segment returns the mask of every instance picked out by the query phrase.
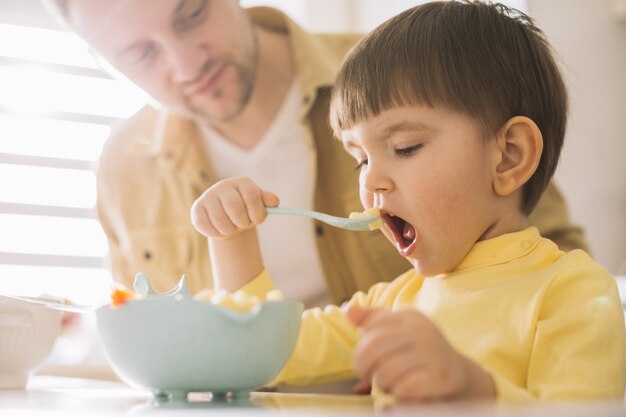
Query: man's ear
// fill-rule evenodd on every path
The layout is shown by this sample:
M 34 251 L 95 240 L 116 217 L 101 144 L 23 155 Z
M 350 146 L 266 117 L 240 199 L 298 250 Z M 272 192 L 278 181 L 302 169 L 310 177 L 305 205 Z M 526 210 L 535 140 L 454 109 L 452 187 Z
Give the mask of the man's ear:
M 498 156 L 495 167 L 493 184 L 495 192 L 501 196 L 507 196 L 519 189 L 531 178 L 539 164 L 543 148 L 543 138 L 538 126 L 530 118 L 523 116 L 516 116 L 508 120 L 498 131 L 496 141 Z

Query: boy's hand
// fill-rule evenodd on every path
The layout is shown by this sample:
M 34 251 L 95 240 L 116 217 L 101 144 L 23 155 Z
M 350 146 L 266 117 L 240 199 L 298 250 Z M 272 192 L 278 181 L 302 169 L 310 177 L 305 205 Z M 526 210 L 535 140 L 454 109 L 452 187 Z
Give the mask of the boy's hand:
M 406 310 L 393 312 L 386 310 L 351 307 L 346 310 L 346 315 L 362 332 L 355 351 L 355 368 L 362 381 L 366 383 L 373 379 L 378 388 L 399 400 L 424 401 L 464 398 L 496 397 L 491 376 L 478 365 L 460 354 L 450 345 L 432 321 L 422 314 L 414 310 Z
M 198 231 L 208 237 L 215 239 L 232 239 L 263 222 L 266 216 L 265 207 L 273 207 L 279 204 L 279 198 L 272 193 L 264 191 L 248 178 L 237 177 L 223 180 L 218 182 L 205 191 L 194 203 L 191 210 L 192 223 Z

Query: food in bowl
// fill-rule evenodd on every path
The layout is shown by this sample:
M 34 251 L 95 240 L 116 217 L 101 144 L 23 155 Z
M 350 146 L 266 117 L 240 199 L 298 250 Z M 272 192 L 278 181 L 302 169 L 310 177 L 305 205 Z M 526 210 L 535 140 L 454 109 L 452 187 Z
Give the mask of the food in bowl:
M 194 298 L 198 300 L 207 301 L 215 305 L 218 305 L 229 309 L 233 311 L 244 312 L 248 312 L 255 308 L 261 301 L 257 296 L 251 296 L 240 290 L 233 293 L 230 293 L 224 290 L 207 290 L 195 295 Z M 285 296 L 278 290 L 272 290 L 266 294 L 265 299 L 267 301 L 283 301 Z
M 114 306 L 118 306 L 122 305 L 128 301 L 131 300 L 140 298 L 139 294 L 135 292 L 120 284 L 114 283 L 113 286 L 111 296 L 111 304 Z
M 244 393 L 267 384 L 273 380 L 288 360 L 297 340 L 303 308 L 302 303 L 294 301 L 263 301 L 244 311 L 236 311 L 228 307 L 213 304 L 209 299 L 196 299 L 188 293 L 184 277 L 176 288 L 160 295 L 153 291 L 146 276 L 139 274 L 135 281 L 133 298 L 121 304 L 101 307 L 96 311 L 98 328 L 104 349 L 114 369 L 129 384 L 150 389 L 159 397 L 185 398 L 188 392 L 211 392 L 215 394 Z M 235 303 L 235 294 L 222 299 Z

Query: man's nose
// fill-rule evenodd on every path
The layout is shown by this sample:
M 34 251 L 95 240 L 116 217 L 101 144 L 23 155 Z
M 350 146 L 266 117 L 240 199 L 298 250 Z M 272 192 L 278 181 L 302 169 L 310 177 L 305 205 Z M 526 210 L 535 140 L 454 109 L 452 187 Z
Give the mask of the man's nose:
M 170 69 L 172 81 L 179 83 L 193 82 L 202 74 L 202 70 L 208 59 L 208 53 L 202 46 L 192 44 L 179 40 L 169 40 L 165 46 L 167 63 Z

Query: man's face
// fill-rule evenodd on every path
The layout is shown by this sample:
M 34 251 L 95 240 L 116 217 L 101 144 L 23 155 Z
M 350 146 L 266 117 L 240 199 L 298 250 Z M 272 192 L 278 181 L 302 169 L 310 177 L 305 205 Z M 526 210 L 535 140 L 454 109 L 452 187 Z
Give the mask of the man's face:
M 236 0 L 104 0 L 74 0 L 69 3 L 70 24 L 98 53 L 119 71 L 161 103 L 176 112 L 188 115 L 194 115 L 213 123 L 227 122 L 239 115 L 246 105 L 254 87 L 257 69 L 258 53 L 254 29 L 249 19 Z

